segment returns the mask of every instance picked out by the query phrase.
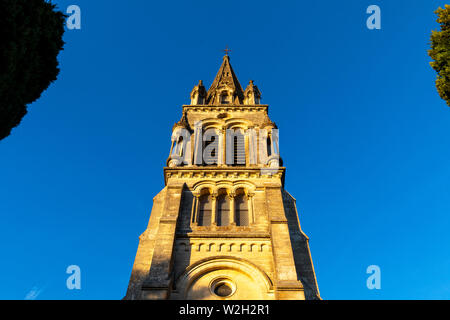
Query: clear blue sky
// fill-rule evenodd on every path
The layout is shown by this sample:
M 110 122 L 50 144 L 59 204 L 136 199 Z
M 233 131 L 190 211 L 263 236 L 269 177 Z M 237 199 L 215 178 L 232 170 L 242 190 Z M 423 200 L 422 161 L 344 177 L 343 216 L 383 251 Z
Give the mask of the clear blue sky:
M 252 78 L 263 93 L 263 103 L 270 104 L 270 115 L 280 128 L 281 152 L 287 167 L 286 188 L 297 200 L 302 228 L 309 237 L 321 295 L 327 299 L 450 299 L 450 110 L 439 97 L 434 86 L 435 74 L 429 65 L 428 49 L 430 31 L 438 28 L 433 11 L 446 1 L 417 0 L 413 1 L 247 1 L 78 1 L 56 1 L 64 11 L 70 4 L 78 4 L 82 11 L 82 30 L 66 32 L 66 49 L 60 54 L 61 71 L 59 78 L 29 109 L 29 113 L 10 137 L 0 142 L 0 299 L 23 299 L 32 289 L 39 293 L 36 299 L 121 299 L 125 293 L 140 235 L 147 225 L 153 198 L 164 186 L 162 169 L 169 152 L 172 124 L 181 118 L 181 105 L 189 102 L 190 90 L 202 79 L 209 86 L 219 67 L 226 44 L 232 49 L 231 62 L 243 86 Z M 382 30 L 372 32 L 366 28 L 366 8 L 372 4 L 380 5 L 382 12 Z M 79 264 L 82 274 L 82 290 L 73 292 L 66 289 L 66 266 Z M 366 268 L 373 263 L 381 267 L 381 290 L 371 291 L 366 288 Z

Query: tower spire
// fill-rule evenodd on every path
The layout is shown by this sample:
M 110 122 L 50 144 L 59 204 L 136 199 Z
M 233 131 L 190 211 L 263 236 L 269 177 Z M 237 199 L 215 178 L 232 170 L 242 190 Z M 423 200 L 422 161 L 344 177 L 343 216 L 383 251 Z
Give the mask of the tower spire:
M 242 104 L 244 97 L 243 90 L 235 73 L 230 63 L 230 58 L 228 54 L 229 50 L 227 47 L 223 60 L 222 64 L 212 84 L 207 93 L 207 104 L 211 105 L 222 104 Z

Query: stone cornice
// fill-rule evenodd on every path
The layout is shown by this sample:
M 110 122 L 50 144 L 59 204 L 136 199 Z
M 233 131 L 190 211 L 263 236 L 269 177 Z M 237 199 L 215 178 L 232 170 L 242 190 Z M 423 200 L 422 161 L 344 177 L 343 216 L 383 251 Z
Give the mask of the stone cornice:
M 176 234 L 176 238 L 180 240 L 185 239 L 201 239 L 210 238 L 215 240 L 218 238 L 222 239 L 223 238 L 238 238 L 244 241 L 248 239 L 258 239 L 265 240 L 270 239 L 270 233 L 242 232 L 237 230 L 234 232 L 201 232 L 179 233 Z
M 248 105 L 232 104 L 227 105 L 183 105 L 183 111 L 206 112 L 242 112 L 257 111 L 261 111 L 268 112 L 268 105 Z
M 164 167 L 164 175 L 165 185 L 167 185 L 168 179 L 174 177 L 180 179 L 257 179 L 261 178 L 268 179 L 281 179 L 282 186 L 284 186 L 284 180 L 286 168 L 284 167 L 276 168 L 277 172 L 269 175 L 266 170 L 273 170 L 272 168 L 248 167 L 219 167 L 197 166 L 189 166 L 187 167 L 176 167 L 172 168 L 168 167 Z

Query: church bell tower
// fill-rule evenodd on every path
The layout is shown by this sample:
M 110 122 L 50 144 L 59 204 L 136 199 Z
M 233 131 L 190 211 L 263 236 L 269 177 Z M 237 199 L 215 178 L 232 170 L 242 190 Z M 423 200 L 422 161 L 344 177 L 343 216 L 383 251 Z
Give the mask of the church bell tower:
M 164 170 L 164 189 L 155 196 L 148 226 L 139 238 L 139 244 L 125 299 L 228 300 L 320 299 L 307 237 L 300 228 L 295 199 L 284 189 L 285 171 L 279 149 L 277 125 L 269 119 L 268 105 L 261 104 L 261 92 L 251 80 L 244 91 L 230 65 L 230 58 L 227 53 L 210 88 L 206 90 L 201 80 L 190 93 L 191 105 L 183 105 L 181 119 L 173 126 L 170 152 Z

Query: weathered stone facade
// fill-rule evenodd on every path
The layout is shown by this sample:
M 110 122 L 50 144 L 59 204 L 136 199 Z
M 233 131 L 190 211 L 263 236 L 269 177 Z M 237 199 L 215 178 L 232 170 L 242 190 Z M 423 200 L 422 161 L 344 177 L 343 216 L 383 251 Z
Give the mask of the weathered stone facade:
M 260 104 L 261 93 L 251 80 L 244 92 L 226 56 L 211 87 L 207 92 L 201 80 L 191 93 L 191 105 L 184 105 L 181 120 L 173 126 L 171 154 L 164 169 L 165 187 L 155 198 L 148 227 L 141 236 L 127 292 L 125 299 L 302 299 L 320 299 L 308 243 L 308 238 L 301 230 L 294 198 L 284 188 L 284 169 L 278 150 L 277 127 L 268 117 L 268 106 Z M 231 128 L 239 137 L 227 136 Z M 213 133 L 215 139 L 208 140 L 208 130 Z M 213 146 L 214 151 L 204 155 Z

